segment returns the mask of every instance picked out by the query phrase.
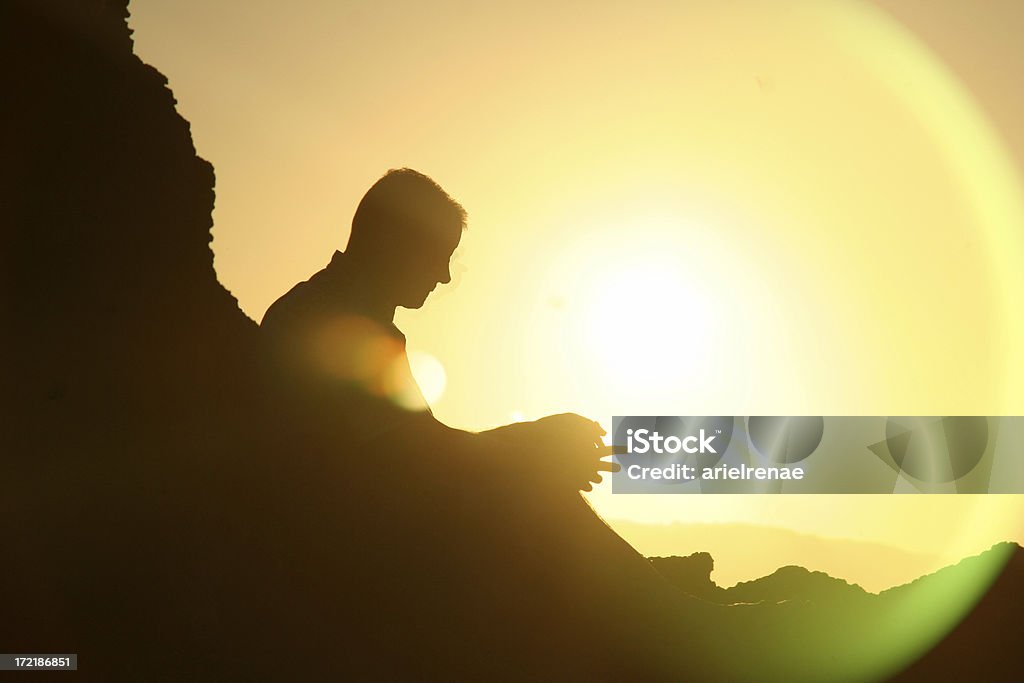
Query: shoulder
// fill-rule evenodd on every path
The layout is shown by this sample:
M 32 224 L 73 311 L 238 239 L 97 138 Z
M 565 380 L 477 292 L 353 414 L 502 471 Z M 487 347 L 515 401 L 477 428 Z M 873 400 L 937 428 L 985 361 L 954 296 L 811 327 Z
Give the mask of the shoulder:
M 328 269 L 324 268 L 305 281 L 298 283 L 273 303 L 264 315 L 260 325 L 263 330 L 278 330 L 325 313 L 324 309 L 338 304 L 341 297 L 338 292 L 329 291 L 338 287 L 331 287 Z
M 275 338 L 289 335 L 295 333 L 296 329 L 309 314 L 309 280 L 297 284 L 268 308 L 260 324 L 260 328 L 266 338 Z
M 303 302 L 307 297 L 307 290 L 311 281 L 305 281 L 297 284 L 273 303 L 265 313 L 260 324 L 263 329 L 273 328 L 293 315 L 301 307 Z

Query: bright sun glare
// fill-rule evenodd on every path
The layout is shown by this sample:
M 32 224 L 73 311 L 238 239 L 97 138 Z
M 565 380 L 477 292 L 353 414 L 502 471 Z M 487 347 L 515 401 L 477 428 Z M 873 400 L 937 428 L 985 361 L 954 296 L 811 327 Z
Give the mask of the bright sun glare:
M 742 267 L 726 273 L 721 256 L 726 252 L 714 228 L 703 221 L 686 218 L 686 206 L 653 197 L 633 197 L 616 210 L 603 208 L 578 221 L 586 240 L 566 241 L 556 252 L 543 289 L 566 295 L 565 315 L 554 315 L 536 322 L 552 330 L 551 338 L 578 352 L 568 361 L 575 367 L 573 384 L 577 392 L 601 402 L 604 408 L 596 413 L 603 419 L 609 416 L 607 408 L 614 404 L 647 414 L 666 414 L 685 409 L 684 400 L 700 394 L 705 410 L 727 384 L 731 394 L 745 391 L 744 377 L 732 375 L 747 364 L 748 350 L 736 345 L 736 327 L 749 304 L 738 291 L 748 286 L 753 267 Z M 660 206 L 659 212 L 650 212 L 650 206 Z
M 424 398 L 428 405 L 434 405 L 443 394 L 447 383 L 447 377 L 444 367 L 436 357 L 425 352 L 414 350 L 409 352 L 408 356 L 410 368 Z
M 587 313 L 587 327 L 591 341 L 590 352 L 606 373 L 606 378 L 617 386 L 635 388 L 662 393 L 678 385 L 708 351 L 707 318 L 709 308 L 694 287 L 688 285 L 680 271 L 661 264 L 625 268 L 594 283 Z

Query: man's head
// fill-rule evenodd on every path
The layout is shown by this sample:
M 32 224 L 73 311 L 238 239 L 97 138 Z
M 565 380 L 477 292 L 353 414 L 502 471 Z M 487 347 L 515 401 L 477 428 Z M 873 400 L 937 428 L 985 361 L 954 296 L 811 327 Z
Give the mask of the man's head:
M 466 211 L 429 177 L 410 169 L 390 170 L 372 186 L 360 202 L 353 219 L 351 234 L 346 253 L 373 267 L 379 286 L 386 288 L 396 305 L 408 308 L 419 308 L 436 285 L 450 282 L 449 262 L 466 224 Z

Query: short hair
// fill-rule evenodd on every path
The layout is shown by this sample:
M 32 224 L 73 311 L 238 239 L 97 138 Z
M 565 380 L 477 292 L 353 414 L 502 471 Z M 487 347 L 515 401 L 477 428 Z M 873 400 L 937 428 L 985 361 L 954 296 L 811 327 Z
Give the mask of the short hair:
M 465 209 L 428 176 L 408 168 L 390 170 L 369 189 L 360 202 L 353 218 L 348 248 L 393 246 L 393 240 L 408 236 L 409 230 L 438 231 L 455 225 L 465 230 L 467 215 Z

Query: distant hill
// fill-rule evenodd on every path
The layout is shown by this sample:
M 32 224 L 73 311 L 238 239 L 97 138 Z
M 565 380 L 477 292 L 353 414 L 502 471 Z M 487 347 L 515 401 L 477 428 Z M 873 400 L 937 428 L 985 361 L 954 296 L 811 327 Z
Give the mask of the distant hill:
M 649 557 L 686 555 L 696 552 L 710 553 L 716 560 L 715 579 L 719 586 L 727 586 L 769 575 L 780 567 L 795 564 L 855 583 L 873 593 L 907 583 L 921 576 L 937 571 L 946 565 L 938 556 L 915 552 L 883 544 L 846 539 L 825 538 L 773 527 L 742 524 L 647 524 L 609 519 L 609 524 L 643 554 Z
M 714 564 L 713 558 L 707 553 L 695 553 L 685 557 L 660 557 L 650 558 L 652 564 L 663 577 L 686 594 L 721 605 L 775 605 L 792 602 L 820 605 L 845 600 L 866 598 L 871 595 L 858 585 L 827 575 L 823 572 L 811 571 L 799 566 L 785 566 L 762 578 L 740 583 L 730 588 L 719 587 L 710 577 Z
M 777 604 L 794 600 L 820 604 L 836 600 L 854 597 L 860 598 L 869 595 L 861 587 L 830 576 L 822 572 L 812 571 L 796 566 L 785 566 L 765 578 L 738 584 L 725 592 L 730 604 L 748 604 L 764 602 Z

